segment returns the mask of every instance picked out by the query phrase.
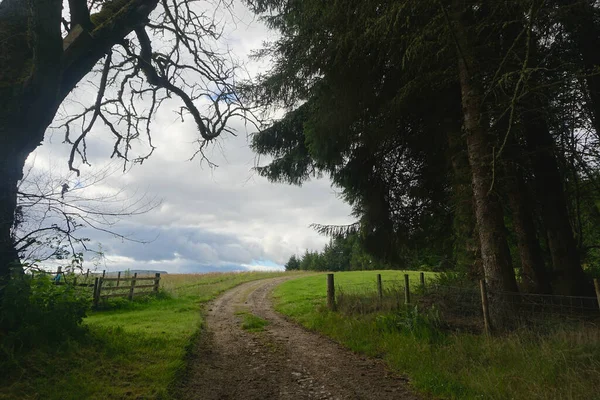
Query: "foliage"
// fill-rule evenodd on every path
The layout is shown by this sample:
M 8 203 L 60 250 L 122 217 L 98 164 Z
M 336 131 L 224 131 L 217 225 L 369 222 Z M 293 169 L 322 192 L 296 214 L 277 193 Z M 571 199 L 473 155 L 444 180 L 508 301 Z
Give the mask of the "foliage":
M 418 339 L 423 341 L 432 343 L 441 341 L 446 337 L 445 333 L 441 330 L 442 326 L 439 314 L 434 305 L 433 307 L 425 312 L 420 311 L 418 306 L 408 308 L 404 311 L 390 314 L 377 316 L 376 321 L 382 331 L 399 331 L 405 334 L 409 334 Z
M 395 262 L 385 261 L 372 255 L 365 247 L 365 243 L 361 238 L 361 234 L 357 232 L 344 235 L 339 234 L 332 237 L 329 242 L 320 252 L 307 250 L 301 255 L 292 255 L 285 265 L 287 271 L 297 270 L 318 271 L 348 271 L 384 269 L 415 269 L 441 271 L 449 267 L 435 255 L 430 253 L 430 249 L 413 250 L 405 248 L 402 259 Z
M 0 370 L 4 373 L 18 355 L 34 348 L 44 348 L 58 345 L 73 338 L 80 337 L 85 330 L 81 325 L 90 305 L 90 296 L 88 292 L 68 284 L 62 285 L 55 285 L 53 280 L 47 275 L 40 275 L 33 279 L 28 276 L 23 275 L 13 277 L 3 288 L 4 294 L 0 300 L 0 353 L 7 364 L 0 365 Z
M 304 254 L 300 256 L 292 255 L 285 265 L 287 271 L 297 270 L 316 271 L 337 271 L 360 270 L 372 270 L 376 268 L 382 269 L 390 267 L 376 260 L 364 251 L 357 234 L 352 234 L 345 236 L 337 236 L 331 239 L 321 252 L 313 252 L 306 250 Z
M 284 266 L 286 271 L 292 271 L 299 270 L 300 268 L 300 262 L 296 256 L 297 255 L 292 255 L 288 261 Z
M 412 1 L 371 3 L 360 1 L 322 3 L 318 1 L 257 1 L 252 3 L 259 12 L 270 11 L 264 18 L 268 25 L 280 32 L 281 38 L 269 44 L 261 54 L 274 58 L 274 66 L 250 91 L 250 96 L 260 104 L 283 105 L 290 110 L 286 116 L 254 136 L 252 145 L 256 152 L 273 156 L 273 162 L 258 168 L 259 173 L 271 180 L 299 184 L 312 177 L 327 173 L 342 191 L 343 198 L 351 205 L 361 227 L 359 237 L 363 247 L 380 261 L 402 266 L 410 265 L 414 258 L 426 254 L 437 259 L 427 262 L 437 264 L 448 257 L 451 246 L 447 221 L 450 214 L 447 145 L 441 126 L 460 127 L 458 109 L 442 103 L 449 98 L 458 99 L 446 72 L 433 67 L 447 68 L 452 59 L 448 54 L 448 43 L 436 39 L 445 29 L 436 6 Z M 435 55 L 426 54 L 419 46 L 424 45 L 432 49 L 432 38 L 436 36 Z M 433 17 L 426 19 L 403 17 L 414 11 Z M 435 88 L 429 83 L 434 78 L 445 82 Z M 420 57 L 418 68 L 408 63 Z

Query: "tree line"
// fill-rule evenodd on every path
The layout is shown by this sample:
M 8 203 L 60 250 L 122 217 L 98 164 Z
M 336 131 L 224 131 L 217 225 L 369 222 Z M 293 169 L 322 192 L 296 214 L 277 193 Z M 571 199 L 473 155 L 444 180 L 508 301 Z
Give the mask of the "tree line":
M 502 293 L 518 291 L 567 295 L 592 295 L 591 275 L 598 272 L 599 209 L 600 72 L 600 5 L 592 0 L 528 0 L 490 1 L 351 0 L 339 2 L 280 0 L 257 0 L 252 3 L 257 14 L 281 36 L 264 47 L 260 54 L 272 58 L 273 67 L 247 88 L 247 96 L 265 107 L 283 107 L 287 114 L 254 136 L 252 145 L 257 153 L 273 156 L 270 162 L 257 168 L 259 173 L 273 181 L 300 184 L 320 174 L 329 175 L 353 209 L 358 225 L 321 227 L 324 233 L 358 232 L 363 247 L 376 258 L 397 266 L 406 262 L 406 253 L 432 257 L 450 268 L 466 271 L 475 279 L 484 278 L 491 291 L 492 318 L 499 322 L 511 310 Z
M 306 250 L 303 254 L 299 255 L 293 254 L 289 259 L 285 265 L 286 271 L 302 270 L 309 271 L 340 271 L 363 270 L 390 269 L 394 266 L 379 262 L 364 250 L 359 238 L 357 234 L 352 234 L 345 236 L 338 236 L 331 238 L 328 244 L 326 244 L 322 251 L 312 251 Z

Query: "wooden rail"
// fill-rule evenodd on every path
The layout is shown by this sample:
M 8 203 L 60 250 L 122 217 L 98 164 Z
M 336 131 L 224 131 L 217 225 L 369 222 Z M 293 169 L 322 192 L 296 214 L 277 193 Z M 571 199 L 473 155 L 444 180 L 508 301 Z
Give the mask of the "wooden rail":
M 119 272 L 118 278 L 109 278 L 99 277 L 95 278 L 93 297 L 93 303 L 94 307 L 97 307 L 101 298 L 122 297 L 127 297 L 131 302 L 133 299 L 135 294 L 148 294 L 158 292 L 160 281 L 160 273 L 156 273 L 154 277 L 137 277 L 137 272 L 131 277 L 121 277 Z M 137 284 L 138 281 L 153 281 L 153 284 Z M 116 286 L 103 286 L 107 282 L 116 282 Z M 152 288 L 151 292 L 147 290 L 139 291 L 139 289 L 148 289 Z M 129 282 L 129 284 L 121 284 L 125 282 Z

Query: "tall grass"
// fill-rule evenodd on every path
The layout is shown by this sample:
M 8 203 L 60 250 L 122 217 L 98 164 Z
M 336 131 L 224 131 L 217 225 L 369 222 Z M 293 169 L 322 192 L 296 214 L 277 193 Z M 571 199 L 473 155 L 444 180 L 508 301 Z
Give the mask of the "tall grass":
M 18 367 L 0 383 L 0 399 L 104 399 L 108 398 L 129 399 L 170 399 L 169 387 L 176 380 L 178 372 L 185 367 L 186 351 L 201 328 L 202 320 L 200 311 L 202 304 L 214 298 L 225 290 L 244 282 L 278 276 L 283 273 L 241 273 L 184 275 L 164 275 L 161 280 L 161 293 L 157 298 L 146 297 L 113 309 L 90 313 L 84 322 L 90 332 L 81 340 L 68 340 L 54 348 L 34 349 L 19 361 Z
M 522 329 L 502 336 L 492 337 L 470 333 L 463 333 L 445 329 L 440 310 L 431 305 L 427 308 L 403 307 L 398 311 L 387 310 L 349 313 L 344 312 L 332 313 L 326 309 L 326 287 L 324 275 L 287 281 L 276 289 L 277 309 L 310 329 L 321 332 L 355 351 L 382 358 L 395 370 L 410 377 L 410 381 L 416 390 L 444 398 L 481 399 L 596 399 L 600 390 L 600 336 L 598 328 L 565 326 L 556 326 L 553 330 L 544 332 Z M 363 281 L 373 286 L 376 272 L 347 272 L 334 275 L 341 289 Z M 417 273 L 411 275 L 411 286 L 417 286 Z M 382 271 L 385 286 L 387 271 Z

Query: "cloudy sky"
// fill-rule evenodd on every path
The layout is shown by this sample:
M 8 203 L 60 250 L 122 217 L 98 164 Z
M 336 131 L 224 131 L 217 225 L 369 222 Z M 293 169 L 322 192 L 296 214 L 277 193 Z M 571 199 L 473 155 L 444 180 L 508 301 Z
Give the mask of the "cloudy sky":
M 155 117 L 153 141 L 157 149 L 149 160 L 123 174 L 119 171 L 119 164 L 109 159 L 111 151 L 110 134 L 101 128 L 95 131 L 88 144 L 92 167 L 81 167 L 81 178 L 68 173 L 67 163 L 69 146 L 62 143 L 64 133 L 59 130 L 49 131 L 44 142 L 28 160 L 38 171 L 51 171 L 53 176 L 63 176 L 72 189 L 105 168 L 114 172 L 88 191 L 88 195 L 96 193 L 118 193 L 121 189 L 130 199 L 159 199 L 160 204 L 145 214 L 122 219 L 110 229 L 144 243 L 130 241 L 105 233 L 85 230 L 85 234 L 92 239 L 92 247 L 101 249 L 105 256 L 103 260 L 89 261 L 86 267 L 113 271 L 121 269 L 156 269 L 171 272 L 198 272 L 274 268 L 281 268 L 291 254 L 321 249 L 328 240 L 309 228 L 310 223 L 341 224 L 353 222 L 349 207 L 338 198 L 328 179 L 313 180 L 300 187 L 269 183 L 251 169 L 260 162 L 248 147 L 250 130 L 240 121 L 232 123 L 238 135 L 221 137 L 207 152 L 208 159 L 219 167 L 213 168 L 199 160 L 188 161 L 194 150 L 193 142 L 197 136 L 196 127 L 189 118 L 183 124 L 172 112 L 181 105 L 176 101 L 166 104 Z M 225 36 L 226 43 L 240 59 L 244 59 L 265 40 L 272 39 L 273 35 L 242 6 L 237 5 L 235 11 L 236 23 L 228 23 Z M 249 63 L 248 70 L 252 75 L 265 68 L 265 64 Z M 74 98 L 90 94 L 75 93 Z

